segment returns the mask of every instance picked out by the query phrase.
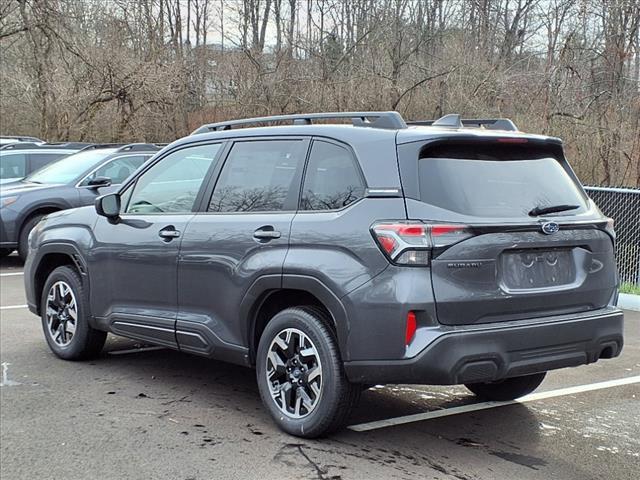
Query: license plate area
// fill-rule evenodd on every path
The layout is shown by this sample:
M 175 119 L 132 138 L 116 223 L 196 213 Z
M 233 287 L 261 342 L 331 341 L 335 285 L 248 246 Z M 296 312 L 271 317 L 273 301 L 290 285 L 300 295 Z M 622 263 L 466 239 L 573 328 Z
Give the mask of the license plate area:
M 576 280 L 576 263 L 573 249 L 528 249 L 526 250 L 516 250 L 503 252 L 501 256 L 500 271 L 501 283 L 506 290 L 528 290 L 551 289 L 573 284 Z

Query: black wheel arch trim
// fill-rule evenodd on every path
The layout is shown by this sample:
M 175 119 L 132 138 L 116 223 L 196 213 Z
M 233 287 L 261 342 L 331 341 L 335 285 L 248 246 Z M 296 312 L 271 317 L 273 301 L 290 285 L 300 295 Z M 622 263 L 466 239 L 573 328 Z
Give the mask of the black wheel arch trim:
M 39 246 L 31 267 L 29 281 L 31 284 L 31 290 L 35 289 L 36 273 L 40 267 L 43 259 L 50 254 L 62 254 L 68 256 L 79 273 L 86 289 L 89 290 L 90 286 L 90 278 L 88 273 L 87 264 L 79 249 L 73 243 L 65 242 L 49 242 Z M 33 301 L 36 309 L 35 313 L 39 314 L 40 306 L 40 299 L 35 297 L 35 290 Z M 92 316 L 89 311 L 90 326 L 95 327 Z M 90 310 L 90 305 L 87 301 L 86 309 Z M 42 282 L 46 282 L 45 278 Z
M 329 287 L 320 280 L 312 276 L 296 274 L 273 274 L 259 277 L 247 290 L 240 305 L 239 318 L 244 320 L 243 324 L 244 328 L 243 336 L 246 340 L 249 350 L 249 361 L 252 365 L 255 361 L 254 355 L 257 349 L 254 340 L 254 335 L 258 311 L 270 295 L 282 289 L 300 290 L 315 296 L 326 308 L 329 312 L 336 332 L 341 358 L 345 361 L 350 359 L 347 344 L 349 329 L 348 316 L 345 308 L 339 296 L 334 293 Z

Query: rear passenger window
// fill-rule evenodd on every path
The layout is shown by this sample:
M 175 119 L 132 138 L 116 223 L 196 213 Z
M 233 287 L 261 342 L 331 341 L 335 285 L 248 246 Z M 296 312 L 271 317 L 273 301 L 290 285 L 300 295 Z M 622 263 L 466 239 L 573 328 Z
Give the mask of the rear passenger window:
M 249 141 L 235 143 L 223 168 L 213 193 L 208 210 L 210 212 L 238 212 L 279 211 L 284 210 L 287 198 L 296 193 L 299 187 L 299 182 L 294 186 L 294 180 L 301 166 L 303 155 L 303 149 L 306 143 L 300 140 L 270 140 L 268 141 Z
M 301 210 L 333 210 L 342 208 L 363 197 L 365 189 L 363 180 L 352 155 L 346 148 L 330 143 L 322 141 L 314 141 L 305 177 L 301 206 Z

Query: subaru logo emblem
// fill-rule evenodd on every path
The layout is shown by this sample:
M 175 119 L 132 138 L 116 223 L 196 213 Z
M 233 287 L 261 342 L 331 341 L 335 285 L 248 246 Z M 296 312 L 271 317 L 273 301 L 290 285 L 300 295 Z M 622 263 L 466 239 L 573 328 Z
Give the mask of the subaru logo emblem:
M 553 222 L 547 222 L 543 224 L 542 224 L 541 228 L 543 233 L 549 235 L 553 234 L 558 232 L 560 227 L 557 223 Z

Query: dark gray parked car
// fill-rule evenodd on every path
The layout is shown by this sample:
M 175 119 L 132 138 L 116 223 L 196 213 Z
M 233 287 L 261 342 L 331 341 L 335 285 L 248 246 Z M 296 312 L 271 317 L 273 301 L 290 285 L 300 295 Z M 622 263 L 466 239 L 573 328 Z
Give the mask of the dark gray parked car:
M 280 428 L 305 438 L 321 435 L 343 426 L 363 387 L 380 383 L 464 384 L 480 397 L 497 400 L 513 399 L 535 390 L 548 370 L 580 365 L 619 355 L 623 344 L 623 314 L 616 308 L 617 278 L 614 262 L 612 226 L 585 194 L 567 162 L 559 139 L 519 133 L 509 120 L 461 120 L 457 114 L 409 128 L 395 111 L 283 116 L 207 125 L 164 149 L 114 193 L 97 198 L 95 206 L 49 215 L 33 232 L 24 274 L 29 308 L 41 317 L 46 340 L 56 356 L 72 360 L 98 355 L 108 332 L 195 354 L 255 367 L 262 400 Z M 315 119 L 350 118 L 353 125 L 316 125 Z M 235 129 L 237 125 L 294 122 L 287 126 Z
M 157 145 L 149 144 L 131 144 L 129 145 L 94 145 L 86 147 L 80 151 L 48 165 L 32 173 L 22 180 L 0 185 L 0 257 L 7 255 L 17 248 L 21 257 L 26 259 L 27 249 L 28 234 L 44 215 L 57 211 L 92 204 L 97 196 L 115 190 L 114 186 L 120 184 L 149 158 L 161 148 Z
M 74 153 L 89 146 L 89 143 L 68 142 L 66 143 L 46 143 L 16 142 L 0 147 L 0 185 L 20 180 L 31 173 L 43 167 L 48 164 Z

